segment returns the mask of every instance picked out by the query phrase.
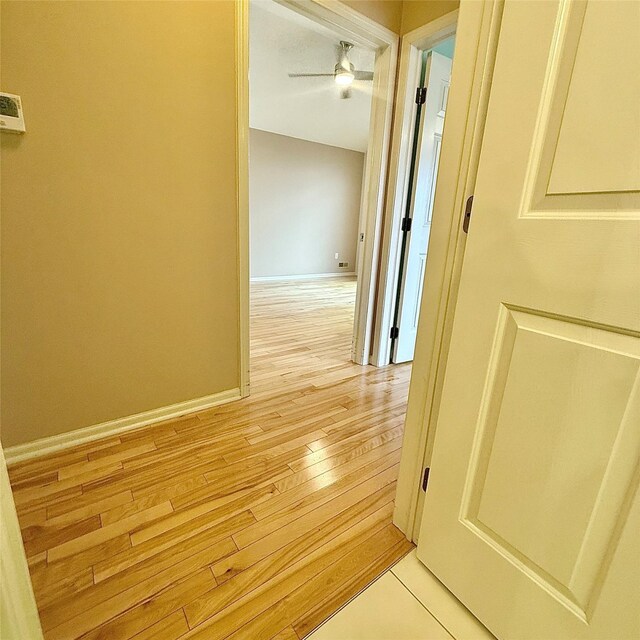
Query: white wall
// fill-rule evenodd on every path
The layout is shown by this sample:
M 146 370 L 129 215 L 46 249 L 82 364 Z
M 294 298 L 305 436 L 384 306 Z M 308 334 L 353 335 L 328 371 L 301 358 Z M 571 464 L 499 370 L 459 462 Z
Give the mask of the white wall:
M 250 133 L 250 181 L 251 277 L 257 277 L 347 272 L 355 271 L 357 236 L 364 157 L 362 153 L 252 129 Z M 348 262 L 350 267 L 340 269 L 337 262 Z M 336 252 L 340 254 L 337 261 L 334 256 Z

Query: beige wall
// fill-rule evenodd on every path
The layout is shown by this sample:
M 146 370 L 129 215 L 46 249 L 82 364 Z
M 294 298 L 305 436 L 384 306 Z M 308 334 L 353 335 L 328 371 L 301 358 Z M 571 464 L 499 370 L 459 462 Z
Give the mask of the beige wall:
M 345 4 L 396 33 L 403 35 L 459 7 L 459 0 L 340 0 Z
M 2 2 L 2 89 L 23 96 L 28 133 L 20 138 L 2 134 L 2 319 L 2 438 L 6 447 L 238 386 L 238 311 L 236 257 L 234 27 L 233 0 L 205 2 L 79 2 Z M 345 0 L 346 4 L 399 33 L 404 5 L 398 0 Z M 405 7 L 406 26 L 425 14 L 426 8 Z
M 459 0 L 404 0 L 402 3 L 402 12 L 400 33 L 403 35 L 436 19 L 452 11 L 456 10 L 459 6 Z
M 402 14 L 402 0 L 340 0 L 345 4 L 358 11 L 364 15 L 396 33 L 400 33 Z
M 251 277 L 349 272 L 355 271 L 356 250 L 364 158 L 363 153 L 257 130 L 250 130 L 250 171 Z M 338 261 L 349 263 L 349 267 L 343 270 L 338 267 Z M 339 252 L 339 260 L 335 259 L 335 252 Z
M 79 2 L 2 2 L 2 89 L 22 95 L 28 132 L 22 137 L 2 133 L 2 442 L 7 446 L 238 387 L 238 312 L 236 258 L 234 24 L 234 2 Z

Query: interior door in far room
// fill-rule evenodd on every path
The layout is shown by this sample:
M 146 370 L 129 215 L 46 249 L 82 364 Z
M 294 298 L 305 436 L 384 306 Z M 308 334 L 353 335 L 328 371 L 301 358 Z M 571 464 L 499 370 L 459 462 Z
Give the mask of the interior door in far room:
M 451 74 L 452 59 L 435 51 L 427 53 L 425 78 L 426 96 L 421 112 L 421 122 L 417 135 L 418 139 L 417 150 L 414 160 L 412 197 L 408 209 L 410 223 L 403 221 L 403 242 L 402 261 L 399 276 L 399 293 L 396 306 L 394 327 L 397 327 L 397 334 L 393 339 L 392 362 L 397 363 L 412 361 L 414 353 L 432 215 L 445 112 Z

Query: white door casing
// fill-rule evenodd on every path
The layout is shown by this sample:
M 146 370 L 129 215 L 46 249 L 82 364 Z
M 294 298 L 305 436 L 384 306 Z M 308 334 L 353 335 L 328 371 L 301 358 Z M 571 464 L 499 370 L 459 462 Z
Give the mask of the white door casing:
M 640 38 L 640 2 L 573 2 L 506 2 L 474 196 L 474 209 L 469 232 L 418 547 L 418 557 L 499 639 L 628 639 L 640 637 L 637 600 L 640 589 L 640 427 Z
M 399 333 L 394 345 L 392 358 L 394 363 L 406 362 L 412 360 L 415 346 L 432 216 L 438 166 L 447 98 L 450 81 L 452 60 L 432 50 L 428 55 L 425 79 L 427 90 L 420 129 L 414 181 L 413 200 L 411 207 L 412 226 L 408 234 L 408 244 L 404 262 L 403 277 L 400 290 L 398 323 Z
M 43 636 L 29 571 L 10 483 L 3 449 L 0 444 L 0 637 L 4 640 L 42 640 Z

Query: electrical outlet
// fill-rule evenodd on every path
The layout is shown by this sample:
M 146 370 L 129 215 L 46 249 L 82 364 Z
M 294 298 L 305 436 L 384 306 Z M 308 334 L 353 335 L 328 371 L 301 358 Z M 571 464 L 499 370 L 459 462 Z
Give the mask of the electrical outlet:
M 337 251 L 334 255 L 334 257 L 337 261 L 339 258 L 339 254 Z
M 349 263 L 347 262 L 340 262 L 338 266 L 341 267 L 348 267 L 349 265 Z

